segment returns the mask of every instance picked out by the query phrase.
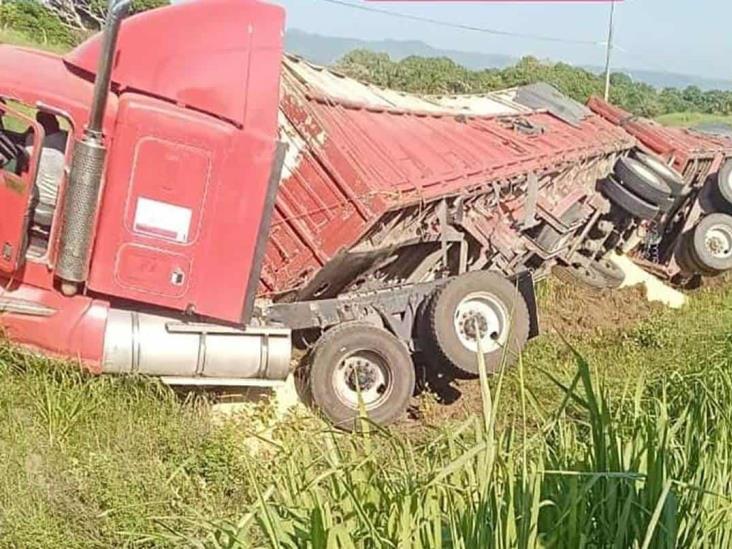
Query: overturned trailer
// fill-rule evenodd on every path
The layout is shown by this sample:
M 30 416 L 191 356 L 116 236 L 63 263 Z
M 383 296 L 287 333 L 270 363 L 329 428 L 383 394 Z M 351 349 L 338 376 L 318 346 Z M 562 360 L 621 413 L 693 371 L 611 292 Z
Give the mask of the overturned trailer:
M 177 385 L 258 385 L 282 382 L 291 372 L 293 334 L 308 350 L 299 370 L 304 394 L 337 426 L 352 427 L 362 401 L 372 419 L 385 425 L 402 415 L 416 386 L 413 355 L 421 352 L 430 367 L 468 376 L 477 373 L 476 353 L 482 348 L 489 371 L 512 359 L 539 330 L 532 282 L 554 266 L 599 285 L 618 284 L 617 271 L 603 258 L 608 250 L 637 247 L 646 229 L 681 202 L 652 169 L 629 158 L 638 141 L 625 129 L 543 84 L 474 97 L 424 97 L 375 88 L 282 53 L 283 10 L 255 0 L 213 0 L 178 4 L 140 14 L 122 24 L 128 2 L 115 2 L 104 37 L 94 37 L 65 57 L 7 47 L 0 47 L 0 114 L 28 127 L 23 133 L 0 127 L 0 162 L 2 169 L 0 232 L 0 322 L 10 339 L 52 354 L 76 359 L 94 372 L 147 374 Z M 63 141 L 67 170 L 48 170 L 46 140 Z
M 646 269 L 681 284 L 732 269 L 732 219 L 728 215 L 732 210 L 732 139 L 699 132 L 692 129 L 665 127 L 653 121 L 635 116 L 594 96 L 588 102 L 588 107 L 598 115 L 622 128 L 638 140 L 638 149 L 650 167 L 660 173 L 662 180 L 666 182 L 675 198 L 668 210 L 645 225 L 639 233 L 639 245 L 635 252 L 635 259 Z
M 505 96 L 448 99 L 417 96 L 369 86 L 290 56 L 284 61 L 280 121 L 280 138 L 289 145 L 278 193 L 261 279 L 261 294 L 275 296 L 275 300 L 325 298 L 356 289 L 403 282 L 422 282 L 450 272 L 491 269 L 510 275 L 527 268 L 542 274 L 550 260 L 572 247 L 573 230 L 606 203 L 596 191 L 596 182 L 611 173 L 615 160 L 634 146 L 636 141 L 621 129 L 572 101 L 545 85 Z M 553 228 L 562 238 L 547 237 L 546 227 Z M 531 95 L 533 102 L 522 104 L 523 97 Z M 535 107 L 543 99 L 546 108 Z

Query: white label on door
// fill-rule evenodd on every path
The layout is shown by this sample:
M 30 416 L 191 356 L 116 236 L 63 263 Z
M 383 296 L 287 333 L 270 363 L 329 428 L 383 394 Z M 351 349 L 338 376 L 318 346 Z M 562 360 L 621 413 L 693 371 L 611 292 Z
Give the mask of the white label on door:
M 181 243 L 187 243 L 193 210 L 179 206 L 146 198 L 138 198 L 133 228 L 135 232 L 175 241 Z

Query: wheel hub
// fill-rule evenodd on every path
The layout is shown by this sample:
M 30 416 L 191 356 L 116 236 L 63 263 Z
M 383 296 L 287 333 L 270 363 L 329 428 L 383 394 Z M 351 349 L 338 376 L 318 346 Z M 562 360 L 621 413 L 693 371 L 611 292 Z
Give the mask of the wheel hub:
M 488 322 L 484 316 L 477 311 L 470 311 L 461 316 L 461 332 L 467 337 L 473 339 L 477 339 L 479 333 L 483 336 L 488 333 Z
M 359 403 L 359 395 L 366 409 L 370 410 L 378 407 L 388 398 L 392 388 L 390 372 L 387 362 L 377 351 L 365 350 L 361 350 L 353 352 L 342 360 L 333 373 L 333 386 L 338 399 L 345 405 L 353 409 L 358 409 Z
M 716 258 L 723 259 L 732 256 L 732 231 L 722 226 L 712 226 L 708 231 L 705 238 L 705 245 L 708 251 Z
M 377 367 L 367 360 L 356 358 L 350 358 L 347 362 L 345 377 L 349 389 L 356 391 L 367 391 L 371 389 L 376 382 L 379 375 Z
M 454 320 L 454 325 L 457 336 L 463 346 L 473 352 L 478 353 L 478 339 L 480 339 L 480 347 L 484 353 L 490 353 L 496 351 L 504 345 L 507 338 L 507 332 L 509 316 L 507 309 L 496 297 L 490 294 L 482 292 L 468 295 L 461 301 L 456 310 Z

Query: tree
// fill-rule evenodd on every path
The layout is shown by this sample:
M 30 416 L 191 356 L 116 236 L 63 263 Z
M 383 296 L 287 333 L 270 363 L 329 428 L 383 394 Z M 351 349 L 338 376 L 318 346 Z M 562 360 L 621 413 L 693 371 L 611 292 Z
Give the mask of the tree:
M 54 14 L 42 5 L 34 1 L 27 0 L 0 3 L 0 27 L 9 28 L 28 36 L 41 43 L 68 46 L 73 45 L 76 41 L 76 35 L 62 24 Z
M 108 9 L 108 3 L 103 0 L 41 0 L 47 8 L 55 14 L 64 25 L 76 31 L 98 31 L 103 27 Z M 136 13 L 170 4 L 168 0 L 133 0 L 131 12 Z
M 341 58 L 336 67 L 348 76 L 377 85 L 410 92 L 430 94 L 481 93 L 545 81 L 577 101 L 585 102 L 589 96 L 601 94 L 604 86 L 602 78 L 597 74 L 563 63 L 550 63 L 528 55 L 513 66 L 502 69 L 487 69 L 479 71 L 471 71 L 447 58 L 425 58 L 414 56 L 397 61 L 392 60 L 387 54 L 371 52 L 367 50 L 356 50 Z M 636 82 L 627 74 L 615 73 L 611 75 L 611 102 L 635 114 L 648 117 L 654 117 L 664 113 L 691 111 L 719 114 L 732 113 L 732 92 L 722 91 L 703 91 L 693 85 L 683 90 L 669 88 L 659 91 L 646 83 Z

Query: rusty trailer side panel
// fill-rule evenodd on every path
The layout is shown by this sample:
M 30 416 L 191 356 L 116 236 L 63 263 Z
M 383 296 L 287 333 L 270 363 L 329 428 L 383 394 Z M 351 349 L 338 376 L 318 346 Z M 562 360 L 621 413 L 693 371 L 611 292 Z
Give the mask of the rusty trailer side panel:
M 675 168 L 682 173 L 688 183 L 701 182 L 711 173 L 718 169 L 724 159 L 732 157 L 732 139 L 714 136 L 681 128 L 666 127 L 650 120 L 635 116 L 616 106 L 612 105 L 597 97 L 591 97 L 587 106 L 594 112 L 608 121 L 621 127 L 638 139 L 645 148 L 673 162 Z
M 431 203 L 447 197 L 496 189 L 531 173 L 542 178 L 580 164 L 628 150 L 636 143 L 625 130 L 591 113 L 578 124 L 571 124 L 545 111 L 528 108 L 512 101 L 509 94 L 468 98 L 430 98 L 384 90 L 361 83 L 289 56 L 284 62 L 279 122 L 282 140 L 289 144 L 260 285 L 261 295 L 274 295 L 300 288 L 338 254 L 353 247 L 388 212 Z

